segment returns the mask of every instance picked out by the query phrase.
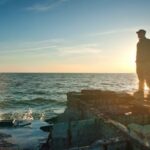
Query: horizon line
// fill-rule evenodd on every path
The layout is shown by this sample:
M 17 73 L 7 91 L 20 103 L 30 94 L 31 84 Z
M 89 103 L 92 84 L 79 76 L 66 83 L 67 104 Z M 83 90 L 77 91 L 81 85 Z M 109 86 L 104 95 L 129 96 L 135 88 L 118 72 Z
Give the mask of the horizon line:
M 45 74 L 137 74 L 134 72 L 0 72 L 0 74 L 18 74 L 16 73 L 20 74 L 24 73 L 29 74 L 31 73 L 36 74 L 40 74 L 38 73 Z

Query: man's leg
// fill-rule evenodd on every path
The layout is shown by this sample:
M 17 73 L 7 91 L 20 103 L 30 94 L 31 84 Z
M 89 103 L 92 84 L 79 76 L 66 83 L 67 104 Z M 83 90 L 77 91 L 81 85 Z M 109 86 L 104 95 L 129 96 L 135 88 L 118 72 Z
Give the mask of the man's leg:
M 144 91 L 144 76 L 143 65 L 141 63 L 137 63 L 136 66 L 136 70 L 139 82 L 138 89 L 138 91 Z
M 137 63 L 136 66 L 136 71 L 138 78 L 139 82 L 138 89 L 134 94 L 135 97 L 140 98 L 144 98 L 144 76 L 143 67 L 141 63 Z
M 143 92 L 144 90 L 144 79 L 139 78 L 139 80 L 138 91 L 139 91 Z
M 150 92 L 150 74 L 146 76 L 146 82 L 147 86 L 149 89 Z
M 146 69 L 145 74 L 146 83 L 149 89 L 148 97 L 150 97 L 150 63 L 147 63 L 146 66 L 145 71 Z

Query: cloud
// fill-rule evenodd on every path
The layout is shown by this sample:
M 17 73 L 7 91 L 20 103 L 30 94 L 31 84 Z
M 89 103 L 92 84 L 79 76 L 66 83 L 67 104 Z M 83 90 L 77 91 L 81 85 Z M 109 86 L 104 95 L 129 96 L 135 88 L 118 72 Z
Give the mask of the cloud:
M 88 54 L 93 55 L 101 53 L 101 49 L 100 49 L 99 45 L 91 43 L 92 44 L 82 44 L 70 46 L 60 47 L 59 50 L 60 54 L 65 55 L 80 55 L 84 54 L 86 56 Z
M 126 28 L 122 29 L 110 30 L 108 31 L 100 32 L 89 34 L 89 36 L 99 36 L 108 35 L 121 33 L 128 32 L 134 32 L 139 29 L 137 28 L 139 27 L 136 27 L 132 28 Z
M 64 43 L 64 40 L 62 39 L 48 39 L 50 40 L 35 41 L 31 42 L 27 42 L 11 43 L 0 43 L 0 54 L 12 54 L 12 53 L 16 54 L 25 53 L 27 54 L 31 52 L 38 53 L 43 53 L 43 52 L 48 50 L 55 49 L 60 45 L 62 44 L 60 43 Z
M 15 43 L 10 44 L 6 43 L 3 43 L 5 44 L 0 43 L 0 54 L 3 55 L 13 55 L 11 54 L 18 55 L 22 54 L 29 55 L 43 55 L 56 54 L 61 57 L 62 56 L 68 56 L 77 55 L 75 56 L 84 55 L 95 55 L 101 53 L 101 49 L 98 44 L 94 43 L 85 43 L 80 44 L 75 42 L 76 41 L 72 41 L 61 39 L 51 39 L 49 40 L 38 41 L 30 42 L 20 42 L 19 44 Z
M 26 8 L 26 10 L 30 11 L 43 12 L 51 10 L 57 7 L 61 4 L 66 2 L 70 0 L 55 0 L 55 2 L 51 2 L 50 0 L 46 3 L 37 3 L 33 5 Z

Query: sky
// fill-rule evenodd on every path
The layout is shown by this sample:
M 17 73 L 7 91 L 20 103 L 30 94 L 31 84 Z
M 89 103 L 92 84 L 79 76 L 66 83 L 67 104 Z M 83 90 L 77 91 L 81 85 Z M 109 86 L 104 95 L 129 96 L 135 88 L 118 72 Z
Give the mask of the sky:
M 148 38 L 150 34 L 150 8 L 149 10 L 150 0 L 0 0 L 0 72 L 54 72 L 58 73 L 61 72 L 76 73 L 80 72 L 87 73 L 126 73 L 135 72 L 136 43 L 138 42 L 136 31 L 140 29 L 146 29 Z

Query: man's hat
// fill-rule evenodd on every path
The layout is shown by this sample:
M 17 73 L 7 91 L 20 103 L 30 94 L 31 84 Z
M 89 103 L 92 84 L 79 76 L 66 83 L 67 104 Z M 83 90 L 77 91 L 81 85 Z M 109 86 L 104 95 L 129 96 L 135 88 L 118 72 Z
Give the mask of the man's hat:
M 147 32 L 143 29 L 141 29 L 136 32 L 137 34 L 141 33 L 145 34 Z

